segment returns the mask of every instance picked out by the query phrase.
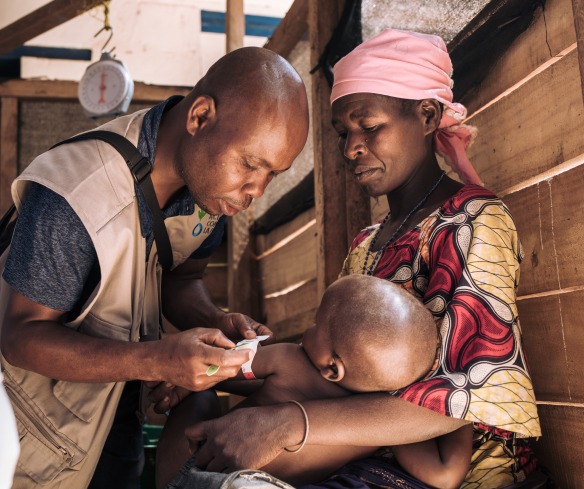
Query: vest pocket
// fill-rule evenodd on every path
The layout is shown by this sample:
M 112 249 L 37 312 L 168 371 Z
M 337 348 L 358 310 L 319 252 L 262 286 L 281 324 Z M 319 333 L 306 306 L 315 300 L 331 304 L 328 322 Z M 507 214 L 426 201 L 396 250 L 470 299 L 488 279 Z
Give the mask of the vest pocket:
M 26 474 L 38 484 L 46 484 L 52 481 L 65 469 L 70 469 L 84 459 L 87 454 L 65 437 L 52 431 L 48 421 L 40 418 L 13 390 L 10 396 L 14 410 L 20 441 L 20 454 L 16 470 Z
M 121 323 L 126 325 L 123 326 L 110 322 L 96 316 L 90 312 L 87 315 L 79 327 L 79 331 L 85 334 L 95 337 L 117 340 L 126 342 L 130 341 L 132 317 L 126 318 L 121 317 L 117 320 Z
M 116 383 L 99 383 L 94 384 L 88 383 L 79 383 L 63 381 L 57 381 L 53 388 L 54 397 L 78 418 L 87 423 L 91 422 L 98 408 L 102 409 L 106 399 Z

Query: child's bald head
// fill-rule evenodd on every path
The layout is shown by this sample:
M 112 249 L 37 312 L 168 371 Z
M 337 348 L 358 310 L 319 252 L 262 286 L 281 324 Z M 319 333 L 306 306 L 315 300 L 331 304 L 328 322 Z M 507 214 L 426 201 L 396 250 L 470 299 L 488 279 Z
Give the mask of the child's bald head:
M 401 287 L 383 279 L 361 275 L 351 275 L 335 281 L 325 292 L 316 317 L 317 326 L 306 334 L 303 343 L 313 363 L 317 360 L 322 374 L 330 380 L 339 382 L 347 388 L 357 391 L 389 391 L 404 387 L 424 376 L 430 369 L 435 359 L 438 336 L 434 319 L 422 303 Z M 331 351 L 329 358 L 315 358 L 327 350 Z

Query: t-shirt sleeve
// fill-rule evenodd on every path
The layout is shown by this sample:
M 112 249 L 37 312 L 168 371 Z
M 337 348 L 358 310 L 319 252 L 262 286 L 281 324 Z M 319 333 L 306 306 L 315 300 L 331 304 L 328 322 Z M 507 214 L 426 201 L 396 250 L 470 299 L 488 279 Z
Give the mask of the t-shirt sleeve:
M 82 222 L 64 198 L 42 185 L 32 183 L 20 210 L 3 275 L 3 277 L 10 286 L 29 299 L 46 307 L 61 311 L 71 311 L 80 298 L 91 270 L 97 260 L 96 252 L 90 237 Z
M 437 368 L 429 377 L 402 390 L 400 397 L 443 414 L 499 428 L 525 436 L 540 436 L 540 430 L 533 389 L 522 349 L 516 298 L 521 250 L 514 223 L 508 210 L 503 204 L 494 202 L 486 206 L 460 226 L 446 226 L 430 239 L 430 276 L 424 300 L 428 308 L 438 317 L 444 317 L 439 323 L 441 346 Z
M 199 248 L 193 252 L 190 258 L 195 259 L 204 259 L 210 257 L 213 253 L 221 244 L 223 237 L 224 233 L 224 229 L 226 217 L 221 215 L 215 227 L 211 233 L 203 242 Z

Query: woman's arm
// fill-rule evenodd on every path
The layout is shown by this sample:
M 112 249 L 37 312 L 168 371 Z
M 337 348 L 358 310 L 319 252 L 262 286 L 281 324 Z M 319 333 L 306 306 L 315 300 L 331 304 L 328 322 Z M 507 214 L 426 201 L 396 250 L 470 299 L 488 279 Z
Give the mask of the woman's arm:
M 400 465 L 409 473 L 422 482 L 431 486 L 446 489 L 456 489 L 460 487 L 469 469 L 472 452 L 472 424 L 468 424 L 452 432 L 433 439 L 411 444 L 395 446 L 391 449 Z
M 447 417 L 385 393 L 355 395 L 341 398 L 303 402 L 309 418 L 310 430 L 307 443 L 321 445 L 385 446 L 401 445 L 429 439 L 451 432 L 467 423 L 458 419 Z M 270 406 L 265 406 L 236 410 L 220 418 L 196 424 L 186 430 L 187 436 L 193 444 L 206 439 L 206 442 L 196 454 L 197 466 L 211 470 L 216 468 L 232 470 L 263 467 L 275 458 L 286 447 L 296 446 L 302 441 L 305 430 L 305 421 L 302 412 L 292 402 Z

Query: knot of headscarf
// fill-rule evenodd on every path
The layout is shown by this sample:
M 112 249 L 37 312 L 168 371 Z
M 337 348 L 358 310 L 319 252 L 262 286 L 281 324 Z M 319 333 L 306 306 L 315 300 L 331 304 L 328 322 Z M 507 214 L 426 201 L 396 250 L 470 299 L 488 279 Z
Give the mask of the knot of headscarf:
M 444 111 L 439 127 L 435 132 L 435 149 L 459 175 L 465 183 L 483 184 L 469 161 L 466 151 L 476 135 L 476 128 L 462 123 L 468 113 L 462 104 L 452 102 L 453 98 L 451 74 L 452 64 L 444 42 L 440 37 L 426 34 L 391 29 L 387 29 L 360 45 L 336 63 L 334 67 L 334 82 L 331 95 L 331 104 L 340 97 L 355 93 L 371 93 L 412 100 L 434 99 L 444 104 Z

